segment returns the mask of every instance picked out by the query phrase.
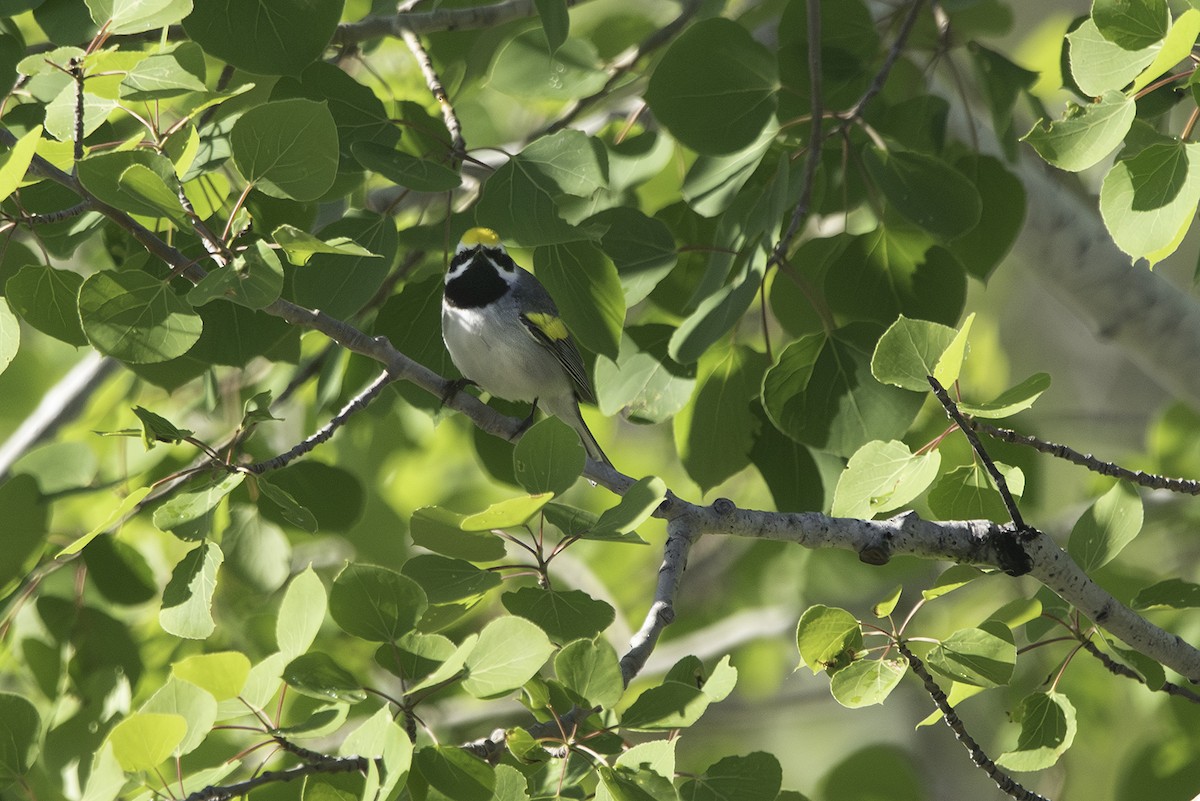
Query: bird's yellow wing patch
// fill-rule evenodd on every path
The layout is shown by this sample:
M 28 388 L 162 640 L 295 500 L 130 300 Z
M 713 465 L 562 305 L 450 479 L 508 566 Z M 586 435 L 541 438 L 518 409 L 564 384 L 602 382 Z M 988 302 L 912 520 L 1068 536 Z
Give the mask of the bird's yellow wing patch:
M 569 336 L 569 332 L 561 318 L 549 313 L 527 313 L 522 316 L 536 327 L 541 334 L 551 341 L 559 341 L 566 340 Z

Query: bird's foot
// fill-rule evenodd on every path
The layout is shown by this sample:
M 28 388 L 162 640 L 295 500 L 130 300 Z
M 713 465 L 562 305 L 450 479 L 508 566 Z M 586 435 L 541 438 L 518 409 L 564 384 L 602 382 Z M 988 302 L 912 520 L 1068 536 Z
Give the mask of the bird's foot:
M 453 398 L 467 386 L 475 385 L 477 386 L 476 382 L 466 378 L 460 378 L 447 382 L 445 389 L 441 396 L 441 405 L 444 406 L 450 402 Z

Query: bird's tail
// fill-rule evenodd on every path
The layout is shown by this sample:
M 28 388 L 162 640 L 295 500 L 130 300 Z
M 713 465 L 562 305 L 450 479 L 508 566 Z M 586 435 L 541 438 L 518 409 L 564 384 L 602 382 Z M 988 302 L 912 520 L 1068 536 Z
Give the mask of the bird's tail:
M 613 467 L 612 463 L 605 454 L 595 437 L 585 423 L 580 412 L 577 400 L 571 395 L 569 402 L 563 402 L 555 403 L 542 398 L 542 406 L 545 411 L 558 417 L 572 427 L 579 435 L 589 457 L 608 466 Z

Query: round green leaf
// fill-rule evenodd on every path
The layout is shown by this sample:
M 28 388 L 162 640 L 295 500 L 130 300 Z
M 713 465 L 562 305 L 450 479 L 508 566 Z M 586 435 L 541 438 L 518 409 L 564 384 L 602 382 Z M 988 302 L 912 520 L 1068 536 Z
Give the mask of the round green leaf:
M 1158 607 L 1177 608 L 1189 608 L 1200 607 L 1200 585 L 1178 579 L 1167 579 L 1138 591 L 1132 602 L 1132 607 L 1139 610 Z
M 19 349 L 20 341 L 20 330 L 19 321 L 10 308 L 8 298 L 0 298 L 0 372 L 4 372 L 15 357 Z
M 18 780 L 27 773 L 32 766 L 36 755 L 40 725 L 40 717 L 35 707 L 26 698 L 5 693 L 0 695 L 0 787 L 6 786 Z
M 251 664 L 243 653 L 232 651 L 203 654 L 196 654 L 174 663 L 171 668 L 172 675 L 180 679 L 202 688 L 219 701 L 235 698 L 243 691 L 251 671 Z
M 78 315 L 78 294 L 84 278 L 75 272 L 36 265 L 26 265 L 5 283 L 5 294 L 14 311 L 31 326 L 46 334 L 78 347 L 88 344 Z
M 505 553 L 504 541 L 489 532 L 490 526 L 478 529 L 465 530 L 463 526 L 468 517 L 440 507 L 425 507 L 413 513 L 409 530 L 415 544 L 438 553 L 475 562 L 487 562 L 502 558 Z
M 719 154 L 732 152 L 751 145 L 775 113 L 778 79 L 775 57 L 743 27 L 732 20 L 715 17 L 694 24 L 672 43 L 652 75 L 645 94 L 646 101 L 657 118 L 678 140 L 699 153 Z
M 428 604 L 425 593 L 415 581 L 389 569 L 370 565 L 350 564 L 335 579 L 329 597 L 329 610 L 334 620 L 346 632 L 363 639 L 382 642 L 392 641 L 413 630 Z
M 333 36 L 342 13 L 343 0 L 205 0 L 197 3 L 193 12 L 182 22 L 188 37 L 202 46 L 206 52 L 241 69 L 262 75 L 296 75 L 321 56 Z
M 228 300 L 251 309 L 263 309 L 278 299 L 284 286 L 283 268 L 278 256 L 263 240 L 256 240 L 252 246 L 238 253 L 229 264 L 213 269 L 196 285 L 188 292 L 187 300 L 198 307 L 216 299 Z
M 1068 48 L 1071 76 L 1082 91 L 1092 97 L 1099 97 L 1106 92 L 1120 90 L 1127 86 L 1150 64 L 1155 60 L 1161 49 L 1156 46 L 1134 49 L 1126 49 L 1106 39 L 1091 18 L 1087 18 L 1075 29 L 1066 36 Z
M 551 55 L 544 29 L 533 28 L 522 32 L 510 39 L 499 49 L 491 69 L 489 86 L 524 103 L 531 99 L 566 101 L 581 98 L 595 93 L 603 87 L 609 76 L 600 68 L 600 60 L 594 45 L 586 39 L 577 38 L 565 41 Z
M 815 674 L 823 670 L 837 670 L 847 665 L 863 644 L 861 629 L 857 620 L 846 610 L 819 605 L 814 605 L 805 611 L 799 620 L 796 636 L 798 649 L 804 662 Z
M 452 746 L 428 746 L 416 752 L 413 762 L 415 768 L 430 786 L 438 791 L 442 796 L 460 801 L 491 801 L 495 784 L 495 771 L 489 764 L 459 748 Z
M 354 157 L 363 167 L 379 174 L 396 184 L 421 192 L 442 192 L 457 188 L 461 183 L 461 177 L 456 171 L 437 162 L 416 157 L 374 142 L 357 142 L 351 148 Z
M 623 331 L 619 351 L 615 360 L 598 355 L 595 367 L 597 400 L 601 413 L 607 416 L 621 414 L 628 419 L 656 423 L 668 421 L 685 407 L 694 390 L 696 381 L 696 365 L 680 365 L 668 355 L 668 344 L 675 328 L 666 324 L 648 324 L 628 327 Z
M 174 751 L 174 755 L 178 756 L 189 753 L 199 746 L 209 734 L 218 714 L 218 703 L 211 693 L 192 683 L 171 677 L 147 701 L 139 711 L 143 713 L 159 713 L 180 715 L 187 723 L 187 734 Z M 250 664 L 246 659 L 246 672 Z
M 581 241 L 540 247 L 534 251 L 534 271 L 554 298 L 570 330 L 584 347 L 593 352 L 614 358 L 618 356 L 621 331 L 625 319 L 626 307 L 619 276 L 615 267 L 600 250 L 590 243 Z
M 0 156 L 0 200 L 4 200 L 16 190 L 25 176 L 33 157 L 42 132 L 42 126 L 35 126 L 20 138 L 15 145 Z
M 834 516 L 871 519 L 877 514 L 899 508 L 907 504 L 928 488 L 937 476 L 941 458 L 940 451 L 935 450 L 915 456 L 903 442 L 875 440 L 864 445 L 852 456 L 840 477 L 835 491 L 831 512 Z
M 876 345 L 871 364 L 872 375 L 880 382 L 923 393 L 931 391 L 927 376 L 934 375 L 939 359 L 955 338 L 955 329 L 923 320 L 913 320 L 901 315 L 883 334 Z
M 265 103 L 246 112 L 235 123 L 229 139 L 234 161 L 242 175 L 259 189 L 270 196 L 301 201 L 317 200 L 332 186 L 337 174 L 338 160 L 338 135 L 333 118 L 325 104 L 303 99 L 291 99 Z
M 680 786 L 679 796 L 688 801 L 776 801 L 782 782 L 782 766 L 773 754 L 757 751 L 743 756 L 734 755 L 723 758 L 707 768 L 701 776 L 686 781 Z
M 159 363 L 181 356 L 189 350 L 201 336 L 202 324 L 199 315 L 163 281 L 138 271 L 101 271 L 84 280 L 79 293 L 79 309 L 84 332 L 91 343 L 103 353 L 133 364 Z
M 167 585 L 163 591 L 162 607 L 159 614 L 159 622 L 164 630 L 178 637 L 203 640 L 213 633 L 216 627 L 211 612 L 212 599 L 216 589 L 217 573 L 223 561 L 223 554 L 217 543 L 206 541 L 191 551 L 177 564 Z
M 1171 143 L 1151 144 L 1129 158 L 1118 160 L 1105 177 L 1100 192 L 1100 210 L 1106 226 L 1118 247 L 1134 259 L 1145 258 L 1153 265 L 1174 251 L 1190 226 L 1200 199 L 1200 144 Z
M 858 708 L 882 703 L 891 692 L 897 686 L 907 670 L 907 661 L 893 659 L 868 659 L 856 661 L 833 675 L 830 687 L 834 699 L 847 708 Z
M 482 570 L 469 562 L 433 554 L 417 554 L 404 563 L 402 573 L 417 582 L 425 591 L 430 603 L 441 604 L 478 598 L 501 583 L 501 578 L 498 573 Z
M 109 741 L 112 745 L 114 755 L 124 770 L 128 772 L 148 771 L 153 769 L 172 755 L 187 734 L 187 722 L 181 715 L 168 713 L 136 713 L 119 722 L 109 734 Z
M 553 497 L 549 492 L 512 498 L 493 504 L 483 511 L 461 519 L 460 525 L 463 531 L 478 532 L 514 527 L 522 525 L 541 509 Z
M 294 297 L 296 302 L 307 307 L 318 308 L 335 317 L 346 318 L 358 312 L 376 293 L 390 271 L 397 250 L 398 240 L 395 221 L 388 217 L 367 211 L 348 214 L 319 230 L 318 235 L 323 240 L 344 238 L 368 251 L 368 255 L 315 254 L 304 267 L 292 273 Z
M 324 700 L 333 700 L 348 703 L 357 703 L 367 698 L 367 693 L 353 675 L 344 669 L 329 655 L 321 652 L 311 652 L 297 657 L 287 664 L 283 672 L 283 679 L 289 686 L 306 695 Z
M 1068 552 L 1086 572 L 1090 572 L 1113 560 L 1141 531 L 1143 520 L 1143 508 L 1141 498 L 1137 491 L 1125 482 L 1118 482 L 1086 511 L 1073 527 L 1068 543 Z
M 947 242 L 965 234 L 979 223 L 982 211 L 980 193 L 968 178 L 940 159 L 917 152 L 901 151 L 882 152 L 874 149 L 864 151 L 864 161 L 868 174 L 887 199 L 894 211 L 935 236 L 940 241 Z
M 1090 168 L 1113 151 L 1122 141 L 1134 121 L 1136 109 L 1134 99 L 1118 91 L 1106 91 L 1098 102 L 1070 111 L 1064 119 L 1051 123 L 1047 128 L 1037 123 L 1024 137 L 1046 161 L 1062 169 L 1075 172 Z
M 588 704 L 609 708 L 616 704 L 624 692 L 624 684 L 616 651 L 605 639 L 578 639 L 564 646 L 554 658 L 555 673 L 559 680 Z
M 294 657 L 304 653 L 312 644 L 324 620 L 328 604 L 328 595 L 320 579 L 310 565 L 291 581 L 281 603 L 276 623 L 276 641 L 281 653 Z
M 987 688 L 1007 685 L 1014 670 L 1017 653 L 1012 634 L 1006 625 L 997 621 L 985 621 L 980 627 L 956 631 L 932 649 L 927 658 L 926 662 L 930 668 L 955 681 Z
M 1071 746 L 1076 730 L 1076 710 L 1066 696 L 1056 692 L 1032 694 L 1023 699 L 1017 712 L 1021 725 L 1021 730 L 1016 747 L 1000 756 L 996 761 L 997 765 L 1009 770 L 1022 771 L 1042 770 L 1055 764 L 1064 752 Z
M 548 590 L 537 587 L 525 587 L 501 596 L 504 607 L 514 614 L 533 622 L 556 642 L 563 643 L 582 638 L 590 638 L 605 630 L 615 619 L 615 611 L 608 603 L 595 599 L 580 590 Z
M 1160 41 L 1167 33 L 1171 20 L 1171 14 L 1166 0 L 1093 0 L 1092 18 L 1098 29 L 1106 39 L 1126 50 L 1135 50 L 1147 47 Z
M 467 674 L 462 686 L 469 693 L 478 698 L 496 697 L 516 689 L 534 676 L 553 652 L 554 648 L 543 630 L 527 620 L 517 617 L 504 617 L 491 621 L 481 632 L 478 640 L 466 659 Z
M 560 495 L 573 486 L 583 470 L 586 454 L 578 436 L 571 427 L 554 417 L 549 417 L 538 422 L 522 435 L 514 450 L 514 473 L 523 488 L 532 493 L 550 493 Z

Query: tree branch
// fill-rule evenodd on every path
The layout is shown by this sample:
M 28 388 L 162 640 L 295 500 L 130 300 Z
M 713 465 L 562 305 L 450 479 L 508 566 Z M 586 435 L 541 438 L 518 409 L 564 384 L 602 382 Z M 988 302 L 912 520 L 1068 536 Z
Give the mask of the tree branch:
M 402 12 L 391 15 L 370 16 L 358 21 L 340 25 L 331 42 L 335 46 L 353 45 L 363 41 L 387 36 L 402 37 L 405 29 L 417 34 L 434 32 L 488 28 L 500 25 L 513 20 L 535 16 L 538 12 L 534 0 L 508 0 L 491 5 L 459 8 L 444 8 L 426 12 Z M 566 0 L 568 8 L 581 4 L 587 0 Z

